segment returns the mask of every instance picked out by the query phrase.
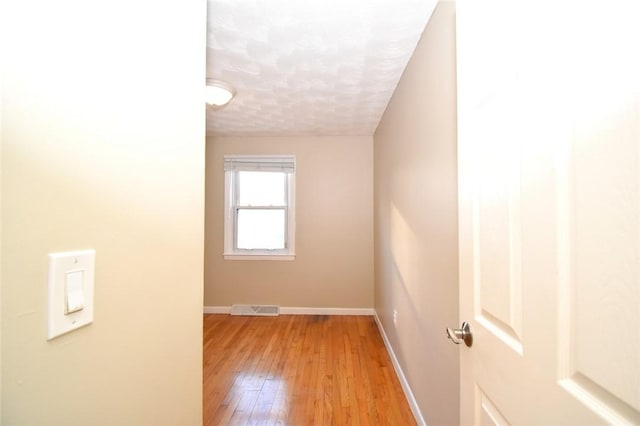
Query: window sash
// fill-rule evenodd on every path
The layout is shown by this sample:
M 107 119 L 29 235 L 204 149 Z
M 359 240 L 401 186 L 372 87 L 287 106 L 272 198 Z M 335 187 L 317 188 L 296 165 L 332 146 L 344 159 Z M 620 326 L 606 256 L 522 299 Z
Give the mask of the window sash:
M 273 205 L 260 205 L 244 204 L 240 203 L 240 195 L 241 187 L 239 173 L 241 171 L 248 171 L 246 170 L 236 170 L 232 171 L 233 175 L 234 188 L 232 200 L 233 208 L 240 206 L 245 207 L 267 207 L 271 206 L 276 207 L 283 207 L 287 208 L 290 202 L 289 191 L 290 182 L 291 174 L 285 171 L 284 188 L 284 197 L 283 204 Z M 268 171 L 266 170 L 260 170 L 263 171 Z
M 288 206 L 235 206 L 234 209 L 234 244 L 233 242 L 234 251 L 250 253 L 255 252 L 267 252 L 272 253 L 285 252 L 288 248 L 289 235 L 288 210 Z M 239 222 L 238 217 L 240 210 L 280 210 L 284 212 L 283 235 L 283 248 L 276 248 L 272 249 L 268 248 L 240 248 L 238 244 Z

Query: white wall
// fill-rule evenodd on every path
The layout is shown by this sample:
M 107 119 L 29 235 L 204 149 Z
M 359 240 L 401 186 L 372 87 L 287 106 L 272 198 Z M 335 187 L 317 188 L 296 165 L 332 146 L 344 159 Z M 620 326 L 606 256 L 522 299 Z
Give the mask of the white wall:
M 374 136 L 375 216 L 375 308 L 427 424 L 434 425 L 458 425 L 459 349 L 445 338 L 445 328 L 456 326 L 458 321 L 457 204 L 455 16 L 455 2 L 440 0 Z
M 2 424 L 127 425 L 201 425 L 204 168 L 204 107 L 201 94 L 205 78 L 206 2 L 133 0 L 99 3 L 76 0 L 46 1 L 6 0 L 3 4 L 3 37 L 8 37 L 2 93 L 2 337 Z M 85 248 L 96 248 L 95 317 L 92 325 L 47 342 L 45 328 L 47 253 Z
M 297 137 L 260 137 L 238 138 L 223 137 L 209 138 L 207 142 L 207 160 L 205 306 L 229 306 L 235 303 L 246 304 L 275 304 L 286 307 L 341 308 L 373 308 L 373 156 L 372 137 L 319 137 L 301 136 Z M 224 154 L 292 154 L 296 156 L 296 257 L 294 261 L 251 261 L 223 260 L 224 196 L 223 158 Z

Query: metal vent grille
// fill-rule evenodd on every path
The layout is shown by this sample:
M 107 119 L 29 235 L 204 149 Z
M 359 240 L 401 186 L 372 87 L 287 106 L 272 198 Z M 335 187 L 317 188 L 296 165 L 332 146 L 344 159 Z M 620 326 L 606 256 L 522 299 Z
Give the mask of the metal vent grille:
M 279 316 L 279 306 L 275 305 L 243 305 L 235 304 L 231 306 L 230 315 L 238 315 L 261 316 Z

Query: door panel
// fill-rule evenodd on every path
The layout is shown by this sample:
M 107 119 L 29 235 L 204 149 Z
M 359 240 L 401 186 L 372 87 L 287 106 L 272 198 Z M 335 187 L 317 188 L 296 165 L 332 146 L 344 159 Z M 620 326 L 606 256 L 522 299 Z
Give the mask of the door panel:
M 476 411 L 476 418 L 480 420 L 480 425 L 485 426 L 508 426 L 509 423 L 498 409 L 488 397 L 482 391 L 478 386 L 476 389 L 476 400 L 477 404 Z
M 472 348 L 461 347 L 461 419 L 464 424 L 640 424 L 640 186 L 640 58 L 636 45 L 640 37 L 640 3 L 625 1 L 595 4 L 573 1 L 554 2 L 551 10 L 533 2 L 458 0 L 458 108 L 460 227 L 460 320 L 470 322 L 475 339 Z
M 517 93 L 512 84 L 507 90 L 498 90 L 482 101 L 482 108 L 478 108 L 474 137 L 480 149 L 475 151 L 476 170 L 473 180 L 477 186 L 473 200 L 474 258 L 474 291 L 477 295 L 474 308 L 476 320 L 480 322 L 491 332 L 518 353 L 522 352 L 522 298 L 520 229 L 521 225 L 519 192 L 520 180 L 520 145 L 512 138 L 519 119 L 501 106 L 511 104 Z
M 638 105 L 629 105 L 628 114 L 618 117 L 621 121 L 604 133 L 595 129 L 585 132 L 584 128 L 593 124 L 578 110 L 575 116 L 575 137 L 570 146 L 570 155 L 563 167 L 564 182 L 559 183 L 565 201 L 558 213 L 560 248 L 559 263 L 563 269 L 560 282 L 559 325 L 560 338 L 559 347 L 560 383 L 570 393 L 587 404 L 597 407 L 602 417 L 620 422 L 617 412 L 638 423 L 640 407 L 640 336 L 635 325 L 640 321 L 639 265 L 640 251 L 640 192 L 639 176 L 640 140 Z
M 640 74 L 638 53 L 627 52 L 611 53 L 612 45 L 604 45 L 600 42 L 587 54 L 576 57 L 583 75 L 576 82 L 571 106 L 574 132 L 565 161 L 559 165 L 564 181 L 559 183 L 565 203 L 559 211 L 559 237 L 561 241 L 560 264 L 564 265 L 560 326 L 563 336 L 560 346 L 561 382 L 568 391 L 590 404 L 599 405 L 602 416 L 616 416 L 605 407 L 610 406 L 638 422 L 640 407 L 640 332 L 637 327 L 640 317 L 640 103 L 638 78 Z M 605 13 L 602 19 L 616 25 L 609 36 L 623 41 L 640 40 L 640 31 L 631 29 L 638 24 L 628 22 L 629 15 L 621 14 L 619 23 Z M 601 11 L 588 11 L 593 15 L 602 16 Z M 606 67 L 600 64 L 606 58 Z

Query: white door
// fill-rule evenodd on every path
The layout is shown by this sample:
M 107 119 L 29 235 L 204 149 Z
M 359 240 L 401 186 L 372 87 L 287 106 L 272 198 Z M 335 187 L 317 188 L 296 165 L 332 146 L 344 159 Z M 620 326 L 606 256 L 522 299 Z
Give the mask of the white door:
M 640 2 L 633 0 L 535 2 L 511 0 L 457 0 L 460 224 L 460 320 L 469 322 L 474 336 L 471 348 L 461 344 L 461 424 L 494 424 L 533 425 L 640 424 Z

